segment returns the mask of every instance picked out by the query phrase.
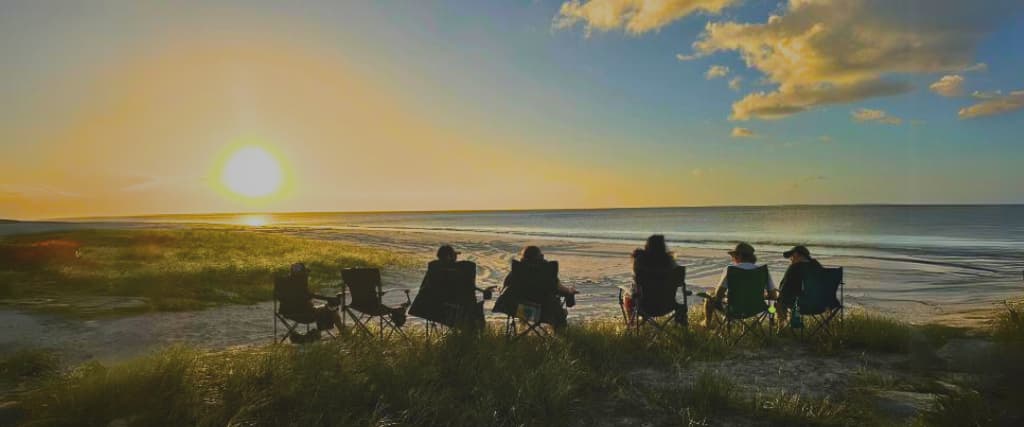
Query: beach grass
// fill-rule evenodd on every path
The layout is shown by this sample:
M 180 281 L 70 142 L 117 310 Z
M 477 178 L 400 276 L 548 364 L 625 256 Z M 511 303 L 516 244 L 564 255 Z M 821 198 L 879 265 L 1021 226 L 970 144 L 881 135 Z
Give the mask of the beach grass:
M 188 310 L 229 303 L 245 304 L 268 300 L 271 296 L 272 275 L 285 269 L 292 262 L 304 262 L 311 270 L 311 286 L 333 286 L 340 281 L 339 268 L 359 266 L 377 267 L 409 264 L 408 260 L 391 252 L 326 241 L 300 238 L 227 227 L 204 229 L 86 230 L 11 236 L 0 241 L 0 261 L 8 265 L 0 266 L 0 299 L 11 301 L 54 301 L 54 303 L 24 304 L 28 308 L 69 312 L 73 314 L 122 314 L 127 312 Z M 105 303 L 94 303 L 97 297 L 110 299 Z
M 51 377 L 22 399 L 28 425 L 281 425 L 500 425 L 588 425 L 619 417 L 649 421 L 656 425 L 718 425 L 709 421 L 731 419 L 765 425 L 808 425 L 837 426 L 875 424 L 882 419 L 866 404 L 851 395 L 839 400 L 805 397 L 790 393 L 750 394 L 725 375 L 708 370 L 688 378 L 686 374 L 697 360 L 727 359 L 762 345 L 755 341 L 736 347 L 698 327 L 673 337 L 654 339 L 652 335 L 627 333 L 616 321 L 590 321 L 570 327 L 561 337 L 546 339 L 532 338 L 510 341 L 493 328 L 482 334 L 454 334 L 434 339 L 412 330 L 408 340 L 376 340 L 356 334 L 304 346 L 272 345 L 212 352 L 173 347 L 138 359 L 110 366 L 88 363 Z

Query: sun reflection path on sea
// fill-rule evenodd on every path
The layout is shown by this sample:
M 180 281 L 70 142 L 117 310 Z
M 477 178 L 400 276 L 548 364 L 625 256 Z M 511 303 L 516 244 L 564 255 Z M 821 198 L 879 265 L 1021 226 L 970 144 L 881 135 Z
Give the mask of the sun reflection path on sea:
M 271 218 L 267 215 L 243 215 L 238 220 L 238 224 L 253 227 L 260 227 L 265 226 L 271 223 Z

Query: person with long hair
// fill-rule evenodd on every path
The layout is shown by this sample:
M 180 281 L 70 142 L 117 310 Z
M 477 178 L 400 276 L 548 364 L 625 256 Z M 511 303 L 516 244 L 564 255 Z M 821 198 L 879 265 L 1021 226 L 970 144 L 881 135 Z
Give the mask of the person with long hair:
M 632 323 L 636 319 L 632 319 L 634 298 L 637 294 L 638 290 L 637 276 L 641 270 L 669 270 L 677 266 L 673 253 L 668 250 L 664 235 L 654 234 L 649 237 L 646 242 L 644 248 L 638 248 L 632 252 L 634 280 L 628 293 L 623 294 L 623 304 L 626 311 L 630 317 L 629 321 Z

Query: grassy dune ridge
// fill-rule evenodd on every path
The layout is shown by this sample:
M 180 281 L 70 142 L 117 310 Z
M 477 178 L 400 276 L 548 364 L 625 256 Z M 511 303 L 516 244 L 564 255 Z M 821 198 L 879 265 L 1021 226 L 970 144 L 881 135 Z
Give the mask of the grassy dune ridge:
M 629 425 L 640 421 L 654 425 L 806 425 L 829 426 L 899 425 L 911 426 L 1004 425 L 1000 420 L 1013 419 L 1013 402 L 1020 394 L 1007 386 L 1022 378 L 995 363 L 950 390 L 939 385 L 937 370 L 917 360 L 916 352 L 933 352 L 944 343 L 935 332 L 873 315 L 853 314 L 838 337 L 803 341 L 789 336 L 749 339 L 734 347 L 697 325 L 668 339 L 626 333 L 616 321 L 591 321 L 571 326 L 565 335 L 554 339 L 527 339 L 511 342 L 492 330 L 482 335 L 457 335 L 430 339 L 415 331 L 410 340 L 374 340 L 356 334 L 307 346 L 273 345 L 212 352 L 183 348 L 166 349 L 132 361 L 111 366 L 90 363 L 62 371 L 24 368 L 23 380 L 33 384 L 20 401 L 24 425 L 54 426 L 71 425 L 273 425 L 410 426 Z M 894 373 L 912 375 L 913 381 L 869 377 L 825 397 L 804 395 L 787 389 L 780 393 L 748 388 L 725 368 L 714 368 L 718 361 L 756 360 L 772 352 L 797 354 L 803 349 L 819 355 L 808 359 L 808 375 L 825 375 L 831 372 L 814 372 L 815 357 L 841 359 L 887 354 L 908 366 Z M 913 419 L 896 419 L 879 410 L 870 391 L 884 385 L 902 390 L 932 390 L 939 394 L 935 404 Z M 1011 345 L 1022 336 L 1020 325 L 1004 328 L 998 345 Z M 1024 354 L 1001 349 L 995 355 L 1005 362 Z M 770 366 L 761 375 L 773 375 Z
M 0 241 L 0 300 L 53 299 L 61 303 L 78 297 L 130 297 L 140 299 L 144 303 L 110 310 L 114 314 L 130 311 L 169 311 L 195 309 L 224 303 L 251 303 L 268 300 L 271 294 L 271 275 L 295 261 L 304 261 L 311 270 L 311 278 L 313 286 L 338 283 L 340 267 L 406 265 L 410 261 L 391 252 L 332 242 L 257 232 L 225 227 L 209 229 L 86 230 L 12 236 Z M 85 314 L 73 304 L 43 304 L 39 307 Z

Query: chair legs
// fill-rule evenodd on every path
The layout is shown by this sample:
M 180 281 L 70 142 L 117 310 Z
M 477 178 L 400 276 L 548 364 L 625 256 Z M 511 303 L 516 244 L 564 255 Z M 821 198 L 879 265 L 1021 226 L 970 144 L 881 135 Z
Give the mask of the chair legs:
M 377 316 L 361 314 L 356 312 L 349 307 L 345 307 L 344 310 L 353 321 L 356 330 L 364 334 L 369 337 L 375 337 L 383 340 L 388 339 L 396 334 L 408 340 L 408 335 L 386 315 L 381 315 Z M 371 329 L 371 323 L 375 318 L 377 318 L 376 332 Z

